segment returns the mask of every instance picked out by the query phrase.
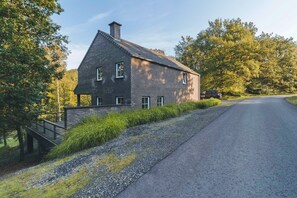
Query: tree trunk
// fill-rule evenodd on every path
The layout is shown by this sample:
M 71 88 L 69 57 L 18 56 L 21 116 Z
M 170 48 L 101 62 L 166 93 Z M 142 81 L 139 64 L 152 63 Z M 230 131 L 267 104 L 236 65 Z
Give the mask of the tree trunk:
M 57 98 L 58 108 L 58 112 L 57 117 L 58 115 L 58 120 L 60 123 L 61 119 L 61 113 L 60 115 L 61 110 L 60 97 L 60 93 L 59 82 L 57 78 L 56 80 L 57 94 Z
M 19 143 L 20 153 L 20 161 L 23 161 L 24 159 L 25 152 L 24 151 L 24 145 L 23 134 L 23 130 L 22 126 L 19 126 L 17 129 L 17 135 Z
M 7 142 L 6 131 L 3 131 L 3 137 L 4 147 L 8 146 L 7 145 Z

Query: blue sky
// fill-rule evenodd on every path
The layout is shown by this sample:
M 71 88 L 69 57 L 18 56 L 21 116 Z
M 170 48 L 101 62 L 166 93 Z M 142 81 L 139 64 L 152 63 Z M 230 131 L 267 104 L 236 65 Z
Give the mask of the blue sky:
M 70 43 L 67 45 L 71 53 L 67 59 L 68 69 L 73 69 L 78 67 L 96 34 L 98 29 L 109 33 L 109 28 L 108 24 L 114 20 L 122 24 L 122 38 L 138 44 L 148 48 L 156 48 L 164 50 L 167 55 L 174 55 L 174 48 L 177 44 L 182 36 L 188 35 L 195 37 L 202 30 L 208 28 L 208 21 L 212 21 L 218 18 L 228 19 L 239 18 L 246 22 L 253 22 L 259 30 L 259 32 L 273 33 L 288 37 L 293 37 L 296 42 L 297 38 L 297 0 L 191 0 L 151 0 L 147 1 L 133 0 L 59 0 L 65 11 L 60 15 L 53 16 L 54 21 L 58 24 L 62 26 L 61 32 L 69 37 Z

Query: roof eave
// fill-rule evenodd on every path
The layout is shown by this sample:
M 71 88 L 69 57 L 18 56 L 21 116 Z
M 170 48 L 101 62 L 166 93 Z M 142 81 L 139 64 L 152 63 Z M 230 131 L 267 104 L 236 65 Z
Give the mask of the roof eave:
M 184 70 L 181 68 L 176 68 L 169 65 L 163 64 L 160 63 L 146 58 L 140 57 L 135 55 L 131 55 L 132 57 L 137 58 L 143 60 L 145 60 L 149 62 L 157 64 L 163 66 L 176 70 L 177 70 L 189 73 L 199 76 L 200 76 L 200 74 L 193 71 L 188 71 Z

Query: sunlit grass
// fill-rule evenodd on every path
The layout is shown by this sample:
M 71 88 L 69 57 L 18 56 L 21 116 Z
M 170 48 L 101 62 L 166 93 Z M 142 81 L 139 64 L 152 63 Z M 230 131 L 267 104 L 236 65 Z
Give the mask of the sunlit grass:
M 295 105 L 297 105 L 297 96 L 293 96 L 291 97 L 287 97 L 286 100 L 291 103 Z
M 119 156 L 113 153 L 108 153 L 102 156 L 94 156 L 92 163 L 87 164 L 85 163 L 77 167 L 70 172 L 66 175 L 58 178 L 54 182 L 48 181 L 44 182 L 40 182 L 46 177 L 54 172 L 55 168 L 60 165 L 74 159 L 76 156 L 67 157 L 57 161 L 53 162 L 48 162 L 38 167 L 31 169 L 25 171 L 16 175 L 3 179 L 0 183 L 0 197 L 22 197 L 26 198 L 43 197 L 47 198 L 62 197 L 71 197 L 81 189 L 85 187 L 93 178 L 100 176 L 100 171 L 98 172 L 93 171 L 103 168 L 106 168 L 109 173 L 113 174 L 118 173 L 127 167 L 137 158 L 136 154 L 132 153 L 125 156 Z
M 4 143 L 5 142 L 1 142 L 0 145 L 0 158 L 1 156 L 3 157 L 9 154 L 10 152 L 10 151 L 14 150 L 18 148 L 19 144 L 17 139 L 12 137 L 8 137 L 10 138 L 7 138 L 7 145 L 5 148 Z
M 41 185 L 32 185 L 37 182 L 47 174 L 51 173 L 55 167 L 72 159 L 71 157 L 68 157 L 54 162 L 48 163 L 36 168 L 27 170 L 23 172 L 13 176 L 7 178 L 0 181 L 0 197 L 26 197 L 30 198 L 35 197 L 69 197 L 82 188 L 88 183 L 90 177 L 86 175 L 87 169 L 86 167 L 79 167 L 74 173 L 62 178 L 53 183 L 44 183 Z
M 112 153 L 110 153 L 101 158 L 98 159 L 94 162 L 93 166 L 103 166 L 107 167 L 108 171 L 112 173 L 116 173 L 122 170 L 132 163 L 137 157 L 137 155 L 135 154 L 130 154 L 122 158 L 120 158 L 116 155 Z

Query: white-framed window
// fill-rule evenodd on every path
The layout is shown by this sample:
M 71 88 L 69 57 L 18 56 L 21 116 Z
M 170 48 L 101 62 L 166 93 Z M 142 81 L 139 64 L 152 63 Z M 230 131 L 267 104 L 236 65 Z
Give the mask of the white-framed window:
M 120 63 L 116 63 L 116 78 L 123 78 L 124 76 L 124 63 L 122 62 L 118 62 Z
M 123 105 L 124 103 L 124 98 L 122 97 L 116 97 L 116 105 Z
M 157 99 L 157 106 L 164 106 L 164 96 L 158 96 Z
M 100 66 L 96 68 L 96 79 L 97 81 L 101 81 L 103 76 L 102 67 L 103 66 Z
M 101 97 L 97 97 L 96 100 L 97 107 L 98 106 L 102 106 L 102 98 Z
M 183 84 L 187 84 L 187 73 L 184 72 L 183 75 L 183 79 L 182 80 Z
M 142 99 L 142 108 L 145 109 L 149 109 L 150 107 L 150 97 L 148 96 L 143 96 Z

